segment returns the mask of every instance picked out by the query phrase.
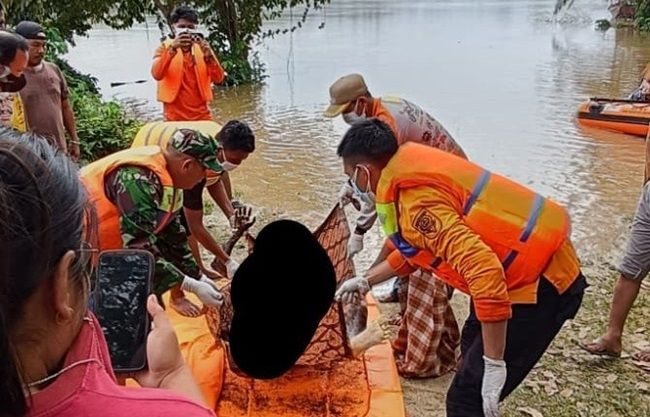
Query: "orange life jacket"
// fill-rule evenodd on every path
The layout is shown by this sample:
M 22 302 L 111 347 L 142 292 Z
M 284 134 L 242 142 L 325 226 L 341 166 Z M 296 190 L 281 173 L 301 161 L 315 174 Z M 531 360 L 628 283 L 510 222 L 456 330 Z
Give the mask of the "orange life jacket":
M 184 69 L 183 62 L 183 52 L 179 50 L 172 59 L 164 78 L 158 82 L 158 91 L 157 95 L 158 101 L 165 103 L 173 103 L 176 99 L 181 87 Z M 213 101 L 212 85 L 207 66 L 204 59 L 204 55 L 200 47 L 195 42 L 192 46 L 191 51 L 195 65 L 195 69 L 201 96 L 207 102 Z M 169 48 L 174 41 L 168 39 L 164 42 L 164 46 Z
M 400 230 L 398 201 L 401 189 L 424 186 L 446 190 L 459 197 L 458 211 L 463 220 L 497 255 L 503 266 L 509 293 L 520 290 L 535 291 L 537 281 L 551 259 L 570 234 L 570 219 L 565 209 L 556 203 L 505 177 L 492 173 L 473 163 L 437 149 L 413 143 L 407 143 L 401 146 L 382 173 L 377 192 L 377 212 L 386 234 L 408 262 L 433 272 L 453 286 L 464 292 L 470 292 L 466 281 L 447 264 L 426 249 L 414 247 L 402 237 Z
M 105 191 L 105 178 L 109 173 L 122 166 L 137 166 L 146 168 L 154 172 L 159 179 L 163 187 L 163 198 L 160 207 L 168 213 L 164 220 L 159 224 L 154 232 L 156 234 L 163 230 L 172 219 L 174 215 L 182 206 L 182 192 L 174 187 L 172 179 L 166 168 L 166 161 L 160 147 L 156 146 L 150 146 L 134 149 L 128 149 L 108 156 L 83 167 L 80 171 L 80 177 L 88 193 L 90 201 L 94 204 L 98 218 L 98 242 L 100 251 L 112 249 L 120 249 L 124 247 L 121 236 L 118 210 L 114 203 L 107 198 Z
M 152 122 L 145 125 L 138 132 L 131 146 L 133 148 L 155 145 L 165 149 L 174 134 L 178 129 L 187 128 L 197 130 L 204 134 L 214 137 L 220 131 L 221 126 L 215 122 L 210 121 L 184 122 L 168 121 L 166 122 Z M 217 183 L 223 175 L 223 171 L 219 172 L 211 170 L 206 170 L 206 186 L 210 186 Z

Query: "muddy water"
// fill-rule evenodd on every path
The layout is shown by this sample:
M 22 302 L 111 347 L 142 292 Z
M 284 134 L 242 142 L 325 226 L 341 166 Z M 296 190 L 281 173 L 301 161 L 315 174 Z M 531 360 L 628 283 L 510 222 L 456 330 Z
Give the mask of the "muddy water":
M 267 64 L 269 77 L 264 86 L 218 90 L 214 105 L 218 121 L 238 118 L 247 121 L 256 129 L 260 150 L 234 174 L 236 188 L 249 202 L 305 219 L 314 225 L 332 203 L 342 175 L 334 150 L 346 126 L 341 120 L 327 120 L 320 115 L 328 103 L 328 85 L 341 75 L 351 72 L 363 72 L 373 95 L 397 94 L 421 105 L 442 122 L 465 149 L 470 158 L 496 172 L 503 173 L 569 206 L 574 220 L 574 238 L 585 258 L 599 257 L 616 245 L 615 240 L 624 230 L 624 219 L 632 215 L 642 178 L 643 141 L 631 136 L 581 128 L 574 122 L 575 107 L 588 96 L 624 96 L 638 84 L 640 71 L 650 59 L 650 39 L 624 30 L 595 32 L 592 21 L 607 16 L 605 0 L 583 0 L 559 22 L 551 21 L 552 0 L 460 0 L 452 1 L 334 0 L 324 12 L 313 13 L 300 31 L 270 40 L 258 48 L 261 60 Z M 71 63 L 99 77 L 104 94 L 145 98 L 156 108 L 154 82 L 110 89 L 109 82 L 148 79 L 152 52 L 158 44 L 158 31 L 152 24 L 121 33 L 98 27 L 69 54 Z M 268 27 L 285 29 L 303 12 L 299 9 Z

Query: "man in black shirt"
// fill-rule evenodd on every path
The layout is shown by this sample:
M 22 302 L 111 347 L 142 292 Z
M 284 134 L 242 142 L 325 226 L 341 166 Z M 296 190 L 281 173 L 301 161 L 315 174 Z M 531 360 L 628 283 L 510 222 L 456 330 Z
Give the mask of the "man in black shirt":
M 183 200 L 183 214 L 181 220 L 187 231 L 190 247 L 198 264 L 207 276 L 215 273 L 205 266 L 201 260 L 198 243 L 222 261 L 226 265 L 228 278 L 232 278 L 239 265 L 225 253 L 221 247 L 205 226 L 203 222 L 203 192 L 206 187 L 210 195 L 233 224 L 235 212 L 231 202 L 232 198 L 229 181 L 225 181 L 229 172 L 237 168 L 255 149 L 255 137 L 249 126 L 243 122 L 233 120 L 228 122 L 216 136 L 219 147 L 217 159 L 223 170 L 219 172 L 212 172 L 208 174 L 207 178 L 192 189 L 184 191 Z

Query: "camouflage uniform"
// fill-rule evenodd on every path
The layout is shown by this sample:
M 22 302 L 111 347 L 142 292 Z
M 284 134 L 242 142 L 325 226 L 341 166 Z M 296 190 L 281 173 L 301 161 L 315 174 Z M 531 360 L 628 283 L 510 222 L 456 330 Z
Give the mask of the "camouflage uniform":
M 124 248 L 135 249 L 143 249 L 151 252 L 156 258 L 154 286 L 154 293 L 160 294 L 181 283 L 185 275 L 196 278 L 200 278 L 200 270 L 192 255 L 187 242 L 186 229 L 181 225 L 178 211 L 166 224 L 163 229 L 155 233 L 161 224 L 167 220 L 168 212 L 163 205 L 163 187 L 157 175 L 146 167 L 124 165 L 110 172 L 105 179 L 105 192 L 107 197 L 118 209 L 121 235 Z M 217 146 L 216 141 L 193 130 L 181 129 L 174 136 L 170 142 L 171 147 L 198 160 L 208 169 L 216 170 L 220 167 L 217 160 Z M 179 196 L 182 190 L 178 190 Z

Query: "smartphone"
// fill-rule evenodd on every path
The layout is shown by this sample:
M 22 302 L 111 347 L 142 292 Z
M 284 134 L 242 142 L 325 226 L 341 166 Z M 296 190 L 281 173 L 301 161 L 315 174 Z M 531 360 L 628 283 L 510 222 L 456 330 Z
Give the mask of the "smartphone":
M 115 372 L 135 372 L 146 368 L 146 342 L 150 327 L 150 318 L 146 308 L 147 298 L 151 291 L 154 268 L 154 259 L 151 253 L 143 250 L 114 250 L 102 252 L 99 257 L 96 284 L 93 294 L 92 308 L 101 326 L 104 333 L 112 363 Z

